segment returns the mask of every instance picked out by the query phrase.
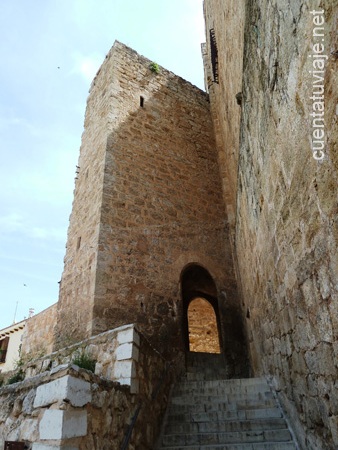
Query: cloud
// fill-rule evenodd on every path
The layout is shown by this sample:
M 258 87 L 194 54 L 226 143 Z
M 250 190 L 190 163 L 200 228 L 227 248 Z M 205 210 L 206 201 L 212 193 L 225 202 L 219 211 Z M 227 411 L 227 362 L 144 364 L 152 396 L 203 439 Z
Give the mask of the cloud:
M 0 232 L 3 234 L 13 234 L 17 235 L 20 234 L 24 235 L 29 238 L 47 241 L 57 241 L 64 242 L 66 238 L 66 227 L 41 227 L 35 226 L 31 224 L 21 215 L 15 212 L 12 212 L 4 216 L 0 217 Z
M 50 228 L 34 227 L 29 230 L 29 235 L 30 233 L 31 237 L 36 238 L 42 240 L 52 240 L 65 241 L 66 235 L 66 230 L 62 228 Z
M 74 66 L 72 70 L 71 69 L 71 74 L 76 74 L 81 76 L 86 82 L 91 83 L 96 74 L 100 67 L 104 58 L 101 54 L 93 54 L 89 56 L 85 56 L 78 54 L 73 55 L 74 60 Z

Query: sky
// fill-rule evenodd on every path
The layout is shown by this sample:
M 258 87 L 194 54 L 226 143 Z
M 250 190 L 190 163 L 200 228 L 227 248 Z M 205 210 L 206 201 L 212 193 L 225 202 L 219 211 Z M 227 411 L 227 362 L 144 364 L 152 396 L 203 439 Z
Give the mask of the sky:
M 87 96 L 91 82 L 109 50 L 116 39 L 203 89 L 203 70 L 200 45 L 205 39 L 202 0 L 3 0 L 1 4 L 0 27 L 0 56 L 1 60 L 0 83 L 0 177 L 1 181 L 0 200 L 0 330 L 27 317 L 31 307 L 37 313 L 56 302 L 62 272 L 69 219 L 73 196 L 75 171 L 78 158 Z

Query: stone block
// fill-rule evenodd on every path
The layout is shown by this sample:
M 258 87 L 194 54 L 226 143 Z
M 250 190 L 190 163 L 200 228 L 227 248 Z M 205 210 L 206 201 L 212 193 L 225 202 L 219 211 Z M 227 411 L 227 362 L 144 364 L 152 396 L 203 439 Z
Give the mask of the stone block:
M 135 363 L 131 360 L 127 361 L 120 361 L 116 362 L 114 366 L 112 375 L 114 379 L 127 378 L 135 377 L 136 375 Z
M 38 419 L 27 419 L 25 420 L 24 420 L 20 428 L 20 437 L 22 440 L 26 440 L 32 442 L 33 442 L 38 438 L 39 434 L 38 435 L 39 424 Z
M 50 371 L 50 375 L 52 375 L 67 369 L 69 366 L 68 362 L 67 364 L 64 364 L 58 365 L 55 367 Z
M 333 340 L 333 333 L 330 316 L 329 312 L 325 304 L 320 304 L 322 305 L 318 306 L 318 310 L 316 318 L 317 329 L 320 337 L 322 341 L 327 342 L 332 342 Z
M 338 445 L 338 416 L 333 416 L 329 418 L 329 425 L 333 440 L 334 443 L 337 447 Z
M 23 401 L 22 407 L 22 411 L 24 413 L 22 414 L 29 415 L 32 413 L 33 409 L 33 405 L 36 393 L 36 391 L 35 389 L 31 389 L 27 395 L 25 397 Z
M 45 411 L 39 426 L 40 439 L 45 440 L 52 440 L 67 439 L 75 437 L 86 436 L 87 432 L 87 411 L 71 410 L 66 411 L 60 410 L 52 410 L 50 409 Z
M 138 334 L 134 328 L 133 326 L 129 328 L 118 332 L 117 337 L 118 343 L 121 344 L 133 342 L 137 345 L 139 346 L 140 344 L 140 339 Z
M 126 343 L 119 346 L 116 351 L 116 357 L 117 361 L 132 359 L 136 361 L 138 361 L 139 355 L 139 350 L 137 346 L 132 343 Z
M 59 401 L 68 400 L 74 407 L 81 407 L 90 402 L 91 400 L 91 396 L 90 383 L 68 375 L 61 378 L 40 386 L 38 387 L 34 402 L 34 407 L 44 407 Z
M 295 332 L 295 336 L 293 340 L 296 350 L 312 349 L 316 346 L 317 342 L 317 338 L 315 333 L 315 329 L 312 326 L 308 321 L 300 321 L 296 326 Z
M 321 375 L 329 375 L 336 376 L 337 372 L 333 360 L 333 353 L 331 345 L 323 342 L 318 345 L 314 351 L 309 351 L 305 353 L 305 360 L 310 372 Z

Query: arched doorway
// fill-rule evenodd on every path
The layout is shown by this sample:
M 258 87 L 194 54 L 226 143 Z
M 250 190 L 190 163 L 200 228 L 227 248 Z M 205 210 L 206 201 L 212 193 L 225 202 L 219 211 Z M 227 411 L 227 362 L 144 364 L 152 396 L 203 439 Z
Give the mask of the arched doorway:
M 196 352 L 220 353 L 222 349 L 222 340 L 220 330 L 220 320 L 217 295 L 217 289 L 214 280 L 208 271 L 203 267 L 197 264 L 191 264 L 183 270 L 181 277 L 181 289 L 183 304 L 183 335 L 186 350 Z

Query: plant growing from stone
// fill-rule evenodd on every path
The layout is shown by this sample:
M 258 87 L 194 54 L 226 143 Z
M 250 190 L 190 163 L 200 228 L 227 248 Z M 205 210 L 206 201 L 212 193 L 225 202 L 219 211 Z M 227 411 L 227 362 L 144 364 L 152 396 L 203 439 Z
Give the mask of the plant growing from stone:
M 83 352 L 82 353 L 78 353 L 74 355 L 71 362 L 81 368 L 88 370 L 94 373 L 95 369 L 96 361 L 90 357 L 87 353 Z
M 7 383 L 8 385 L 23 381 L 25 376 L 25 374 L 20 368 L 20 370 L 13 375 L 13 376 L 8 379 Z
M 153 62 L 152 62 L 149 67 L 152 72 L 158 74 L 160 71 L 159 65 L 157 63 Z

